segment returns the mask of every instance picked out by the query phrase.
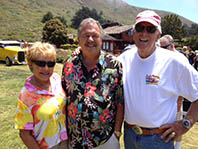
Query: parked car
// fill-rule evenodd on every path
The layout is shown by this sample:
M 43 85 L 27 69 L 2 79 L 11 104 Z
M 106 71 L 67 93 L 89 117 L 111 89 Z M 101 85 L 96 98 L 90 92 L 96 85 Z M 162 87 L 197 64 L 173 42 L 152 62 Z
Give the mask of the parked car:
M 17 41 L 6 41 L 0 40 L 0 59 L 1 61 L 5 61 L 6 65 L 7 66 L 11 66 L 13 64 L 26 64 L 27 62 L 25 56 L 25 51 L 22 47 L 21 49 L 21 43 Z

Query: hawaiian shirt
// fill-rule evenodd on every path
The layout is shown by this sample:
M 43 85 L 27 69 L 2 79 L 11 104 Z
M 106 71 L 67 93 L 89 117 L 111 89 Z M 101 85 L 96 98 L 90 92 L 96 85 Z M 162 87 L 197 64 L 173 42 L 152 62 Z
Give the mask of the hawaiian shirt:
M 82 52 L 78 55 L 71 57 L 67 59 L 63 68 L 62 81 L 62 86 L 66 93 L 67 97 L 67 101 L 66 108 L 67 112 L 68 130 L 69 130 L 68 135 L 70 138 L 71 144 L 73 148 L 93 148 L 103 144 L 111 137 L 114 131 L 115 119 L 117 106 L 123 105 L 123 91 L 122 72 L 122 68 L 120 63 L 112 55 L 105 53 L 101 51 L 99 61 L 92 70 L 88 72 L 83 62 L 82 57 Z
M 56 145 L 60 142 L 67 139 L 67 135 L 65 123 L 66 116 L 65 115 L 65 103 L 66 105 L 65 93 L 61 85 L 61 80 L 59 75 L 54 73 L 50 78 L 50 80 L 52 88 L 52 92 L 49 92 L 31 84 L 29 81 L 30 81 L 32 76 L 26 79 L 26 82 L 19 95 L 19 98 L 17 106 L 17 110 L 15 120 L 15 129 L 31 130 L 35 139 L 39 145 L 41 149 L 47 149 L 52 147 Z

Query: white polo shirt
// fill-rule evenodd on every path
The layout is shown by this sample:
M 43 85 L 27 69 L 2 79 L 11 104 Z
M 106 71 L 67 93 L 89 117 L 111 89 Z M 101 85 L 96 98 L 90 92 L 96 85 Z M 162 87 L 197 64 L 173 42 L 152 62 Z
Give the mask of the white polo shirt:
M 193 102 L 198 98 L 198 72 L 187 62 L 185 57 L 178 53 L 167 50 L 157 47 L 155 51 L 148 58 L 142 59 L 138 54 L 136 45 L 132 47 L 132 48 L 128 50 L 121 54 L 118 58 L 122 63 L 123 67 L 123 80 L 124 86 L 125 108 L 125 121 L 130 124 L 135 124 L 144 127 L 150 128 L 159 127 L 164 124 L 172 123 L 176 120 L 177 108 L 177 100 L 178 96 L 182 96 Z

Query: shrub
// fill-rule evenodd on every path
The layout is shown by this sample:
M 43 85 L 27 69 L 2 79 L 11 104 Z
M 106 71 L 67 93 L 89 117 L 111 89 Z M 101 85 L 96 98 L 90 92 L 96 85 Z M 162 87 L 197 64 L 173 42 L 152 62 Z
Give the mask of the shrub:
M 59 46 L 63 49 L 68 50 L 74 50 L 79 46 L 76 44 L 66 44 Z
M 72 55 L 72 50 L 71 50 L 57 49 L 56 54 L 56 62 L 59 63 L 64 63 L 64 62 L 68 57 Z

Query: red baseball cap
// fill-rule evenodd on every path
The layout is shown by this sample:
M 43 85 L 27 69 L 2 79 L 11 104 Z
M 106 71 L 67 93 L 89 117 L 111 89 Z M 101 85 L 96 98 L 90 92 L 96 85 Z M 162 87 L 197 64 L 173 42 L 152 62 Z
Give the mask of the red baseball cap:
M 162 33 L 161 28 L 161 17 L 155 12 L 151 10 L 146 10 L 142 12 L 141 12 L 137 15 L 135 24 L 133 25 L 137 26 L 135 25 L 141 22 L 148 22 L 155 26 L 156 26 L 160 33 Z

